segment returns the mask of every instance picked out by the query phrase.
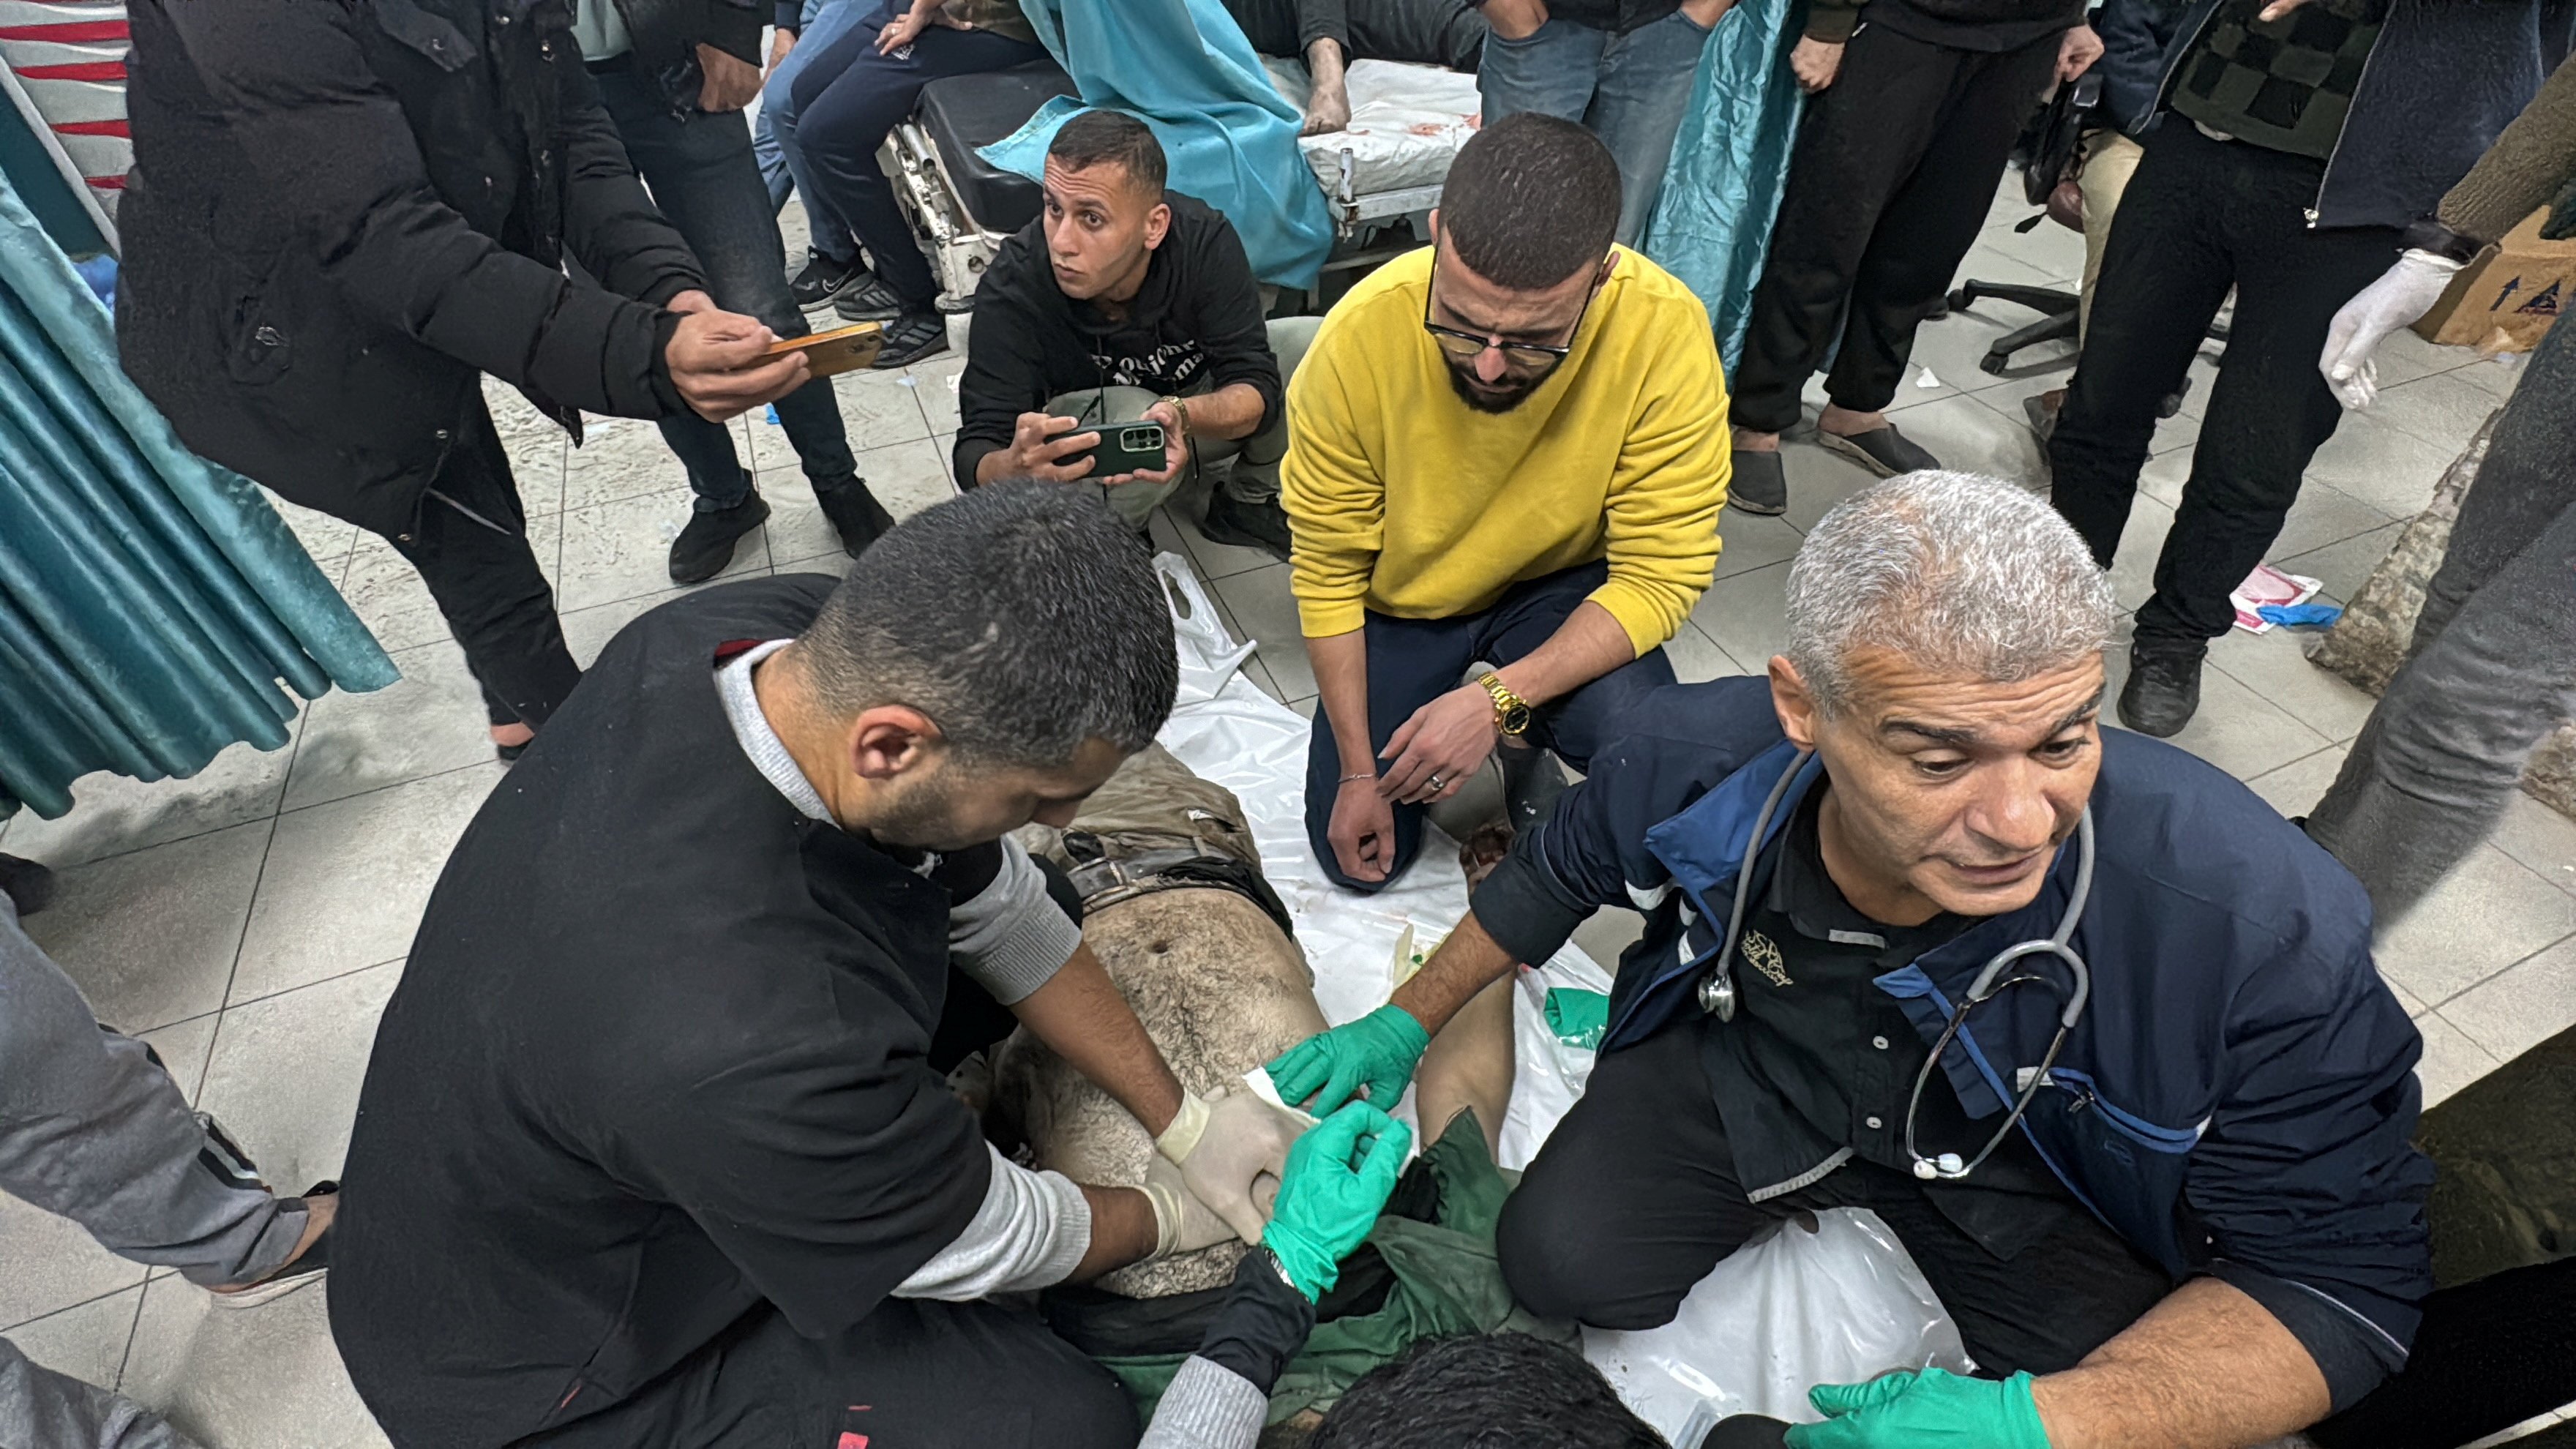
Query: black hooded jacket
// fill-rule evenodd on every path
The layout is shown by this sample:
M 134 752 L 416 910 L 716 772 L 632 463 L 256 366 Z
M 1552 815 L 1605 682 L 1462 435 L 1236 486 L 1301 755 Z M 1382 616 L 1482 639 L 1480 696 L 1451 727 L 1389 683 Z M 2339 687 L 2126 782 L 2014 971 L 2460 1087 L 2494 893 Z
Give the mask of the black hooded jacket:
M 579 410 L 660 418 L 681 408 L 661 358 L 678 318 L 658 305 L 705 284 L 692 252 L 646 198 L 571 36 L 570 0 L 137 0 L 130 7 L 129 105 L 135 161 L 120 215 L 125 251 L 117 320 L 123 365 L 192 449 L 299 502 L 396 538 L 412 531 L 420 499 L 479 397 L 479 372 L 511 382 L 570 429 Z M 567 278 L 568 258 L 598 284 Z

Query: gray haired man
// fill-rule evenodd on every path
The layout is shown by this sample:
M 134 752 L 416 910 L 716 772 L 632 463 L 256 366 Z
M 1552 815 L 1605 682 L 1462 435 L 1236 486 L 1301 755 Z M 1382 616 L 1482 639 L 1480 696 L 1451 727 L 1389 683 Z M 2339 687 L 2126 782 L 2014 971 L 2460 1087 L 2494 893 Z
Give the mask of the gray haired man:
M 325 1265 L 322 1244 L 336 1205 L 326 1186 L 303 1198 L 277 1198 L 209 1119 L 200 1118 L 147 1044 L 98 1024 L 80 990 L 28 935 L 19 916 L 50 893 L 50 874 L 28 861 L 0 859 L 0 1020 L 0 1191 L 81 1224 L 106 1249 L 135 1262 L 176 1269 L 230 1306 L 254 1306 L 318 1279 Z M 38 1366 L 0 1338 L 0 1444 L 15 1449 L 190 1449 L 190 1442 L 141 1405 Z
M 1598 1067 L 1503 1212 L 1497 1246 L 1505 1277 L 1525 1307 L 1617 1330 L 1661 1325 L 1716 1262 L 1785 1216 L 1836 1207 L 1868 1207 L 1896 1232 L 1993 1380 L 1926 1371 L 1812 1391 L 1826 1422 L 1789 1431 L 1796 1449 L 1975 1443 L 2019 1449 L 2252 1443 L 2291 1432 L 2360 1397 L 2403 1363 L 2431 1277 L 2422 1211 L 2431 1168 L 2411 1147 L 2420 1038 L 2372 967 L 2368 901 L 2352 878 L 2234 779 L 2160 742 L 2099 727 L 2112 594 L 2076 534 L 2037 497 L 1994 479 L 1927 471 L 1878 484 L 1827 514 L 1791 565 L 1787 646 L 1766 675 L 1663 689 L 1471 898 L 1472 913 L 1394 1000 L 1433 1030 L 1485 983 L 1552 954 L 1596 907 L 1646 912 L 1645 936 L 1622 959 Z

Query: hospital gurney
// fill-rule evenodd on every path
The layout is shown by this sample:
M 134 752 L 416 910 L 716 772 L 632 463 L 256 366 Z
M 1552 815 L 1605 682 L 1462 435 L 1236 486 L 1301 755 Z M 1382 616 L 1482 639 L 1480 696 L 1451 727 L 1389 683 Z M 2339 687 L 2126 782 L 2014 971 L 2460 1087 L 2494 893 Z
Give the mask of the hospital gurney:
M 1038 215 L 1042 197 L 1037 183 L 986 161 L 977 151 L 1017 131 L 1047 100 L 1076 93 L 1068 76 L 1050 59 L 1004 70 L 945 79 L 926 85 L 913 115 L 891 131 L 878 157 L 940 283 L 940 310 L 953 314 L 971 310 L 973 293 L 1002 242 Z M 1360 60 L 1346 72 L 1353 117 L 1345 131 L 1301 139 L 1301 149 L 1328 203 L 1338 238 L 1326 271 L 1364 268 L 1384 259 L 1389 249 L 1371 249 L 1379 233 L 1435 207 L 1450 163 L 1476 127 L 1480 104 L 1474 77 L 1435 67 Z M 1265 58 L 1275 87 L 1302 111 L 1307 92 L 1305 69 L 1298 62 Z

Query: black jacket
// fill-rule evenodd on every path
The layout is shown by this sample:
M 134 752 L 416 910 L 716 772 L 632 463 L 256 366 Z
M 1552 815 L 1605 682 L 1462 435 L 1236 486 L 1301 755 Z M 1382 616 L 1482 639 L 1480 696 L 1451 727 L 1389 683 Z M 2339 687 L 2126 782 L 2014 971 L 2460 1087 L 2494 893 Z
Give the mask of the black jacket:
M 637 72 L 654 82 L 666 103 L 681 115 L 696 113 L 704 73 L 695 49 L 702 42 L 757 67 L 766 62 L 761 40 L 772 13 L 764 0 L 611 0 L 626 25 L 632 46 L 630 59 Z M 781 24 L 791 32 L 798 27 L 794 15 Z
M 354 1386 L 401 1449 L 493 1449 L 644 1399 L 578 1442 L 647 1443 L 650 1423 L 705 1395 L 720 1358 L 704 1350 L 753 1315 L 778 1314 L 817 1346 L 843 1334 L 964 1229 L 985 1199 L 992 1167 L 974 1117 L 927 1062 L 949 982 L 950 867 L 997 848 L 951 855 L 927 878 L 863 837 L 808 819 L 759 772 L 732 734 L 713 672 L 723 644 L 801 634 L 835 582 L 809 573 L 721 586 L 655 609 L 623 630 L 458 841 L 427 906 L 404 973 L 382 1015 L 355 1119 L 332 1265 L 332 1329 Z M 746 1411 L 730 1444 L 799 1446 L 810 1401 L 782 1386 Z
M 1123 322 L 1105 323 L 1090 305 L 1066 298 L 1054 278 L 1041 216 L 1003 244 L 978 288 L 965 369 L 959 384 L 960 425 L 952 455 L 958 485 L 975 487 L 975 467 L 984 455 L 1010 445 L 1017 418 L 1065 391 L 1109 385 L 1133 385 L 1168 394 L 1245 382 L 1263 395 L 1263 426 L 1282 404 L 1282 382 L 1268 340 L 1258 286 L 1239 237 L 1225 217 L 1193 198 L 1170 191 L 1171 225 Z
M 130 6 L 129 104 L 135 159 L 120 217 L 125 245 L 118 323 L 123 364 L 194 450 L 299 502 L 396 537 L 412 530 L 420 498 L 490 372 L 575 430 L 580 410 L 642 418 L 678 410 L 660 354 L 678 319 L 657 305 L 704 282 L 692 253 L 646 199 L 571 37 L 572 0 L 137 0 Z M 567 256 L 601 285 L 567 280 Z

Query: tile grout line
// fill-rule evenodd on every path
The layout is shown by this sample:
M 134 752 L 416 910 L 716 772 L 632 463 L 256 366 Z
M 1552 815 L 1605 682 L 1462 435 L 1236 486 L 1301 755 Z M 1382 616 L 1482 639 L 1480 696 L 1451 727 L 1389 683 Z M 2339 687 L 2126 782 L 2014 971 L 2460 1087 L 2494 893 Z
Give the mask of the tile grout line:
M 204 1060 L 200 1063 L 197 1082 L 188 1095 L 192 1108 L 200 1102 L 204 1085 L 216 1050 L 220 1044 L 223 1027 L 222 1013 L 229 1008 L 233 987 L 238 977 L 239 964 L 251 922 L 256 918 L 257 904 L 267 865 L 271 856 L 278 827 L 278 817 L 270 820 L 270 833 L 262 848 L 260 863 L 253 880 L 249 900 L 237 938 L 215 1022 Z
M 154 1280 L 148 1275 L 137 1293 L 133 1315 L 127 1328 L 125 1342 L 114 1374 L 107 1388 L 114 1390 L 121 1387 L 123 1376 L 130 1366 L 133 1349 L 139 1336 L 140 1316 Z
M 15 1333 L 30 1326 L 97 1303 L 125 1292 L 138 1290 L 149 1281 L 148 1277 L 142 1281 L 117 1287 L 48 1309 L 16 1323 L 0 1328 L 0 1336 Z M 132 1264 L 139 1268 L 147 1265 Z M 131 1262 L 120 1258 L 119 1262 Z
M 2436 1002 L 2429 1003 L 2428 1010 L 2436 1011 L 2491 983 L 2532 960 L 2576 939 L 2576 930 L 2541 945 L 2524 956 L 2513 960 Z M 2530 872 L 2530 868 L 2507 854 L 2505 858 L 2517 867 L 2538 876 L 2536 872 Z M 2540 878 L 2543 884 L 2555 886 L 2544 878 Z

